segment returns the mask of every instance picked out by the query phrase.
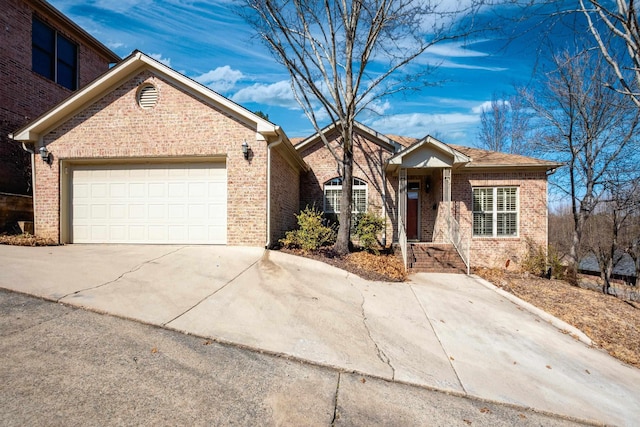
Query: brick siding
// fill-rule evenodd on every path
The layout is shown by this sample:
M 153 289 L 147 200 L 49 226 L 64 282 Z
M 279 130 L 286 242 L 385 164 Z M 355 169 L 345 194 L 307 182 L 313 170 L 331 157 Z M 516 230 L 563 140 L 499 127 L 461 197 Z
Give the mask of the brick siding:
M 0 0 L 0 30 L 3 34 L 0 38 L 2 55 L 0 59 L 0 191 L 26 194 L 30 186 L 30 161 L 27 154 L 20 145 L 10 140 L 7 135 L 19 129 L 69 96 L 72 91 L 32 71 L 31 36 L 32 16 L 35 12 L 27 2 L 20 0 Z M 38 14 L 39 18 L 78 45 L 79 87 L 84 86 L 109 69 L 109 61 L 89 47 L 78 37 L 59 22 L 51 17 Z
M 295 229 L 297 225 L 297 221 L 295 215 L 298 211 L 299 203 L 300 181 L 300 174 L 297 169 L 291 166 L 286 160 L 281 151 L 281 144 L 272 149 L 271 154 L 271 178 L 270 182 L 271 188 L 271 231 L 270 242 L 271 246 L 277 245 L 279 239 L 284 237 L 286 231 Z
M 455 171 L 452 175 L 452 214 L 461 223 L 462 232 L 468 236 L 472 236 L 472 186 L 515 186 L 519 188 L 519 236 L 506 238 L 471 238 L 471 262 L 473 267 L 486 266 L 491 267 L 504 266 L 508 258 L 513 266 L 520 263 L 528 251 L 530 243 L 536 246 L 547 247 L 547 180 L 545 171 L 524 172 L 520 171 L 491 172 Z M 354 176 L 367 181 L 369 189 L 369 206 L 376 213 L 381 214 L 382 192 L 378 190 L 384 185 L 386 197 L 387 244 L 398 241 L 397 216 L 397 202 L 398 176 L 390 176 L 382 183 L 382 167 L 391 154 L 359 135 L 354 151 Z M 420 241 L 448 243 L 448 236 L 445 205 L 442 201 L 443 193 L 442 169 L 409 170 L 407 178 L 409 182 L 414 181 L 420 182 L 419 215 Z M 323 183 L 338 176 L 335 159 L 321 141 L 304 149 L 301 154 L 312 170 L 302 177 L 300 191 L 300 209 L 314 203 L 322 209 L 323 203 Z M 330 141 L 337 153 L 342 154 L 335 138 Z M 428 178 L 431 188 L 426 192 L 425 185 Z
M 359 134 L 355 134 L 354 143 L 354 162 L 353 177 L 361 179 L 367 183 L 368 201 L 368 211 L 382 216 L 383 199 L 381 195 L 386 194 L 386 204 L 385 208 L 388 220 L 386 234 L 389 244 L 394 231 L 395 205 L 395 187 L 391 186 L 389 182 L 384 179 L 383 164 L 392 156 L 390 152 Z M 336 161 L 329 149 L 325 147 L 323 142 L 321 140 L 299 152 L 311 169 L 308 173 L 302 175 L 300 185 L 300 209 L 314 205 L 320 209 L 324 209 L 324 183 L 332 179 L 340 176 Z M 341 146 L 338 142 L 339 133 L 328 134 L 329 141 L 337 155 L 341 158 L 342 154 Z
M 122 159 L 144 159 L 220 156 L 226 158 L 228 189 L 227 209 L 228 221 L 227 242 L 231 245 L 263 246 L 266 242 L 266 172 L 267 142 L 256 140 L 256 131 L 219 110 L 196 99 L 147 70 L 135 76 L 103 97 L 45 136 L 45 142 L 54 160 L 50 166 L 38 159 L 36 163 L 36 216 L 35 220 L 36 234 L 58 240 L 60 236 L 60 162 L 76 159 L 111 159 L 116 163 Z M 137 103 L 137 89 L 143 82 L 155 85 L 159 93 L 158 105 L 151 109 L 141 109 Z M 245 160 L 240 147 L 245 139 L 251 148 L 250 160 Z
M 516 171 L 509 172 L 474 172 L 452 173 L 452 185 L 453 215 L 461 222 L 461 227 L 470 237 L 472 233 L 472 187 L 483 187 L 511 186 L 519 188 L 519 237 L 502 237 L 498 238 L 476 237 L 471 237 L 471 260 L 472 266 L 497 267 L 504 267 L 508 259 L 513 266 L 520 264 L 528 252 L 530 243 L 536 246 L 546 248 L 548 239 L 547 218 L 548 207 L 547 200 L 547 179 L 545 171 L 526 172 Z

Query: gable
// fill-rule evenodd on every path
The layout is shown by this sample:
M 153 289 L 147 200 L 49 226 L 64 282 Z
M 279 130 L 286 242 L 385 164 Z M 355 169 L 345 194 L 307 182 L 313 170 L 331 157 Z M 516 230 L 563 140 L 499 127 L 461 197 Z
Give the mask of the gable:
M 104 97 L 114 90 L 145 70 L 150 71 L 176 87 L 210 106 L 214 106 L 226 114 L 256 131 L 256 140 L 267 140 L 269 136 L 275 136 L 282 133 L 279 127 L 263 119 L 224 97 L 140 52 L 134 52 L 132 55 L 84 88 L 71 96 L 21 130 L 17 131 L 13 136 L 16 141 L 35 142 L 42 136 L 73 116 L 88 108 L 99 99 Z
M 354 122 L 354 137 L 360 137 L 378 146 L 389 153 L 393 153 L 402 147 L 400 144 L 384 135 L 358 122 Z M 315 147 L 319 144 L 324 144 L 322 139 L 319 133 L 315 133 L 309 137 L 303 139 L 299 138 L 295 138 L 296 142 L 295 147 L 300 153 L 308 151 L 311 147 Z M 338 125 L 332 124 L 321 130 L 329 142 L 337 141 L 340 137 Z
M 431 147 L 425 147 L 420 150 L 416 150 L 403 157 L 402 162 L 402 168 L 423 168 L 430 167 L 434 168 L 447 167 L 452 167 L 454 162 L 454 156 Z
M 67 117 L 55 128 L 43 135 L 46 143 L 56 140 L 66 144 L 74 144 L 81 141 L 85 144 L 95 141 L 104 141 L 105 137 L 118 140 L 123 145 L 135 145 L 154 144 L 161 140 L 166 144 L 176 144 L 174 151 L 178 154 L 181 148 L 203 141 L 193 141 L 201 134 L 201 139 L 216 145 L 210 130 L 215 130 L 214 136 L 222 130 L 231 134 L 241 132 L 253 136 L 254 130 L 217 107 L 206 103 L 178 87 L 172 82 L 150 70 L 143 70 L 82 109 Z M 157 102 L 152 107 L 142 108 L 138 102 L 139 91 L 144 86 L 156 88 Z
M 387 164 L 387 171 L 394 172 L 401 168 L 422 168 L 433 167 L 437 168 L 446 167 L 452 167 L 469 163 L 472 159 L 464 154 L 448 145 L 441 142 L 431 136 L 427 136 L 421 140 L 405 148 L 390 158 Z

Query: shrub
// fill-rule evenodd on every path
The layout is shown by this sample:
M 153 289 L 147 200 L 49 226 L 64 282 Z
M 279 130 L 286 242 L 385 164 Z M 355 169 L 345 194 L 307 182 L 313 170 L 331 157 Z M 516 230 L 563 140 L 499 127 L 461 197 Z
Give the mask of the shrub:
M 535 275 L 544 276 L 550 267 L 552 276 L 560 279 L 564 277 L 565 273 L 565 268 L 561 263 L 557 252 L 553 246 L 549 246 L 546 251 L 543 246 L 535 245 L 530 239 L 528 242 L 529 249 L 527 254 L 523 260 L 521 266 L 522 270 Z
M 296 230 L 288 231 L 283 239 L 280 239 L 280 243 L 286 247 L 291 248 L 300 248 L 307 251 L 319 249 L 321 246 L 335 244 L 336 236 L 336 232 L 334 228 L 326 225 L 323 219 L 323 212 L 315 208 L 315 206 L 311 207 L 308 206 L 296 216 L 299 228 Z
M 365 213 L 358 217 L 355 229 L 355 233 L 359 241 L 360 245 L 364 250 L 378 254 L 378 234 L 384 229 L 384 219 L 372 213 Z

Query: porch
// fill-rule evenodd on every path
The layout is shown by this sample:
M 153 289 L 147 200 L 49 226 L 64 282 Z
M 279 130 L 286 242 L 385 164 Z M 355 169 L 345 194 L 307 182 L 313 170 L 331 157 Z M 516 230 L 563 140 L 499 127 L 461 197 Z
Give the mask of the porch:
M 459 223 L 452 214 L 451 191 L 452 170 L 469 162 L 470 158 L 433 138 L 429 137 L 403 150 L 390 159 L 386 168 L 387 176 L 397 176 L 398 188 L 396 195 L 397 199 L 397 243 L 400 249 L 405 268 L 412 271 L 425 271 L 462 270 L 469 274 L 470 260 L 470 236 L 462 231 Z

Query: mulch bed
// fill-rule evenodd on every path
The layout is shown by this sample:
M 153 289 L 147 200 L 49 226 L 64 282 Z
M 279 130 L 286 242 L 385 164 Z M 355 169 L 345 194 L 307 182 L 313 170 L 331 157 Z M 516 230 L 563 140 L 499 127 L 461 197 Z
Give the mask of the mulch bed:
M 58 245 L 54 240 L 35 236 L 28 234 L 20 234 L 16 235 L 8 234 L 0 234 L 0 244 L 12 245 L 17 246 L 54 246 Z
M 315 251 L 306 251 L 299 249 L 291 249 L 285 248 L 279 249 L 283 252 L 312 259 L 317 260 L 347 271 L 367 280 L 391 282 L 401 282 L 406 280 L 407 276 L 402 263 L 395 255 L 391 253 L 383 252 L 378 255 L 362 251 L 353 252 L 344 256 L 337 255 L 331 247 L 325 247 Z

